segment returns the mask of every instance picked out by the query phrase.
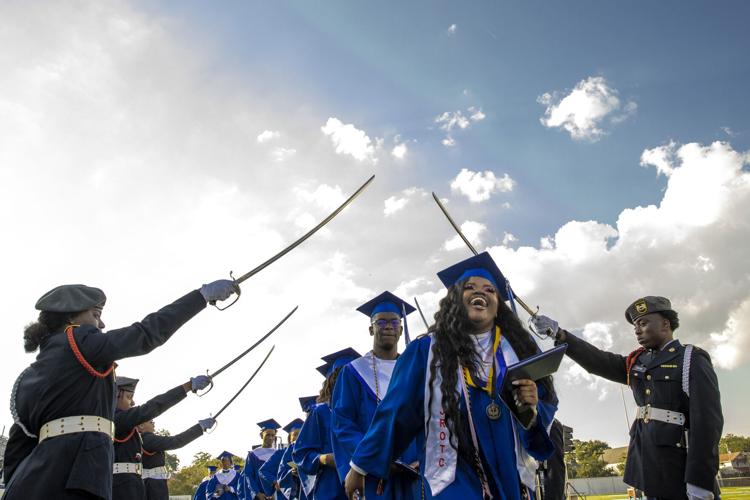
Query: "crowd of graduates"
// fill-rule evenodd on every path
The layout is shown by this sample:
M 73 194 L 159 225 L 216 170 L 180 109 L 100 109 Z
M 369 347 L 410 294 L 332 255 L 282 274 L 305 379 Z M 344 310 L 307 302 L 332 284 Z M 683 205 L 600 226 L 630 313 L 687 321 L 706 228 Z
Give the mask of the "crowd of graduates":
M 625 480 L 653 497 L 709 500 L 719 495 L 714 479 L 718 465 L 717 449 L 722 423 L 718 386 L 708 355 L 700 349 L 682 345 L 672 336 L 679 323 L 668 299 L 644 296 L 625 310 L 642 347 L 627 357 L 601 351 L 562 329 L 548 316 L 532 315 L 528 330 L 519 320 L 508 281 L 486 251 L 436 273 L 447 290 L 426 333 L 410 340 L 406 319 L 416 309 L 391 292 L 382 293 L 356 309 L 368 319 L 361 329 L 372 337 L 372 350 L 362 355 L 348 347 L 323 357 L 319 371 L 325 378 L 319 396 L 299 398 L 306 420 L 297 419 L 282 428 L 288 435 L 285 447 L 278 442 L 279 425 L 273 418 L 259 423 L 262 444 L 249 452 L 243 469 L 234 466 L 231 452 L 221 453 L 216 470 L 198 486 L 194 498 L 231 500 L 300 499 L 480 499 L 524 500 L 543 496 L 537 476 L 539 465 L 561 450 L 550 437 L 558 401 L 550 371 L 538 376 L 506 376 L 525 363 L 544 358 L 530 331 L 551 337 L 588 371 L 631 386 L 640 408 L 632 429 Z M 164 451 L 185 446 L 216 423 L 209 417 L 174 437 L 155 435 L 153 418 L 213 382 L 209 376 L 197 376 L 140 405 L 134 403 L 137 379 L 114 375 L 115 360 L 148 353 L 168 340 L 177 329 L 211 303 L 227 299 L 239 289 L 236 281 L 219 280 L 195 290 L 133 325 L 103 333 L 102 311 L 107 298 L 101 290 L 83 285 L 61 285 L 41 297 L 36 305 L 40 317 L 23 332 L 27 352 L 39 351 L 36 361 L 20 374 L 12 389 L 11 410 L 14 419 L 5 453 L 5 499 L 167 499 L 168 493 Z M 561 491 L 544 491 L 543 500 L 561 498 Z M 408 345 L 402 354 L 397 351 L 402 334 Z

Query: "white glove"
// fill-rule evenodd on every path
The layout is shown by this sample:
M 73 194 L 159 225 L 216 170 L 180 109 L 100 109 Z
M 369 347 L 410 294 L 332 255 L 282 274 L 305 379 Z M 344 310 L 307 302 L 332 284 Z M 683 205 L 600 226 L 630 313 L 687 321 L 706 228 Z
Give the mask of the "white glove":
M 554 337 L 558 333 L 559 329 L 558 322 L 546 316 L 542 315 L 535 315 L 529 319 L 529 321 L 535 331 L 540 335 L 546 335 L 549 337 Z
M 238 293 L 239 287 L 233 280 L 221 279 L 208 284 L 204 284 L 200 289 L 200 292 L 208 303 L 225 300 L 230 297 L 234 293 Z
M 691 500 L 713 500 L 714 496 L 713 492 L 704 489 L 689 483 L 687 483 L 686 487 L 688 499 Z

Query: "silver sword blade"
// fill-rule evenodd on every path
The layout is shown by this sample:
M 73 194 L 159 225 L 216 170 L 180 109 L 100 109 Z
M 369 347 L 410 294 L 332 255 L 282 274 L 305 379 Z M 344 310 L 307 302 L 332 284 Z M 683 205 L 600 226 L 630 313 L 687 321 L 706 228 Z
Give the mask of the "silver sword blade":
M 246 382 L 232 398 L 211 418 L 217 419 L 226 408 L 239 396 L 250 383 L 264 365 L 268 359 L 275 348 L 275 345 L 271 347 L 271 348 L 261 363 Z

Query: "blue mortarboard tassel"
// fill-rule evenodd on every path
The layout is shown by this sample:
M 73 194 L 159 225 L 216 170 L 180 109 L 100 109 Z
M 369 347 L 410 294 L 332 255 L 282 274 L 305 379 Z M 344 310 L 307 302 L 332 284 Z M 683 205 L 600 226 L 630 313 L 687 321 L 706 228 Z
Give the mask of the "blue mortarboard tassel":
M 517 315 L 516 303 L 515 302 L 513 293 L 508 280 L 506 279 L 505 283 L 506 285 L 506 291 L 512 311 Z

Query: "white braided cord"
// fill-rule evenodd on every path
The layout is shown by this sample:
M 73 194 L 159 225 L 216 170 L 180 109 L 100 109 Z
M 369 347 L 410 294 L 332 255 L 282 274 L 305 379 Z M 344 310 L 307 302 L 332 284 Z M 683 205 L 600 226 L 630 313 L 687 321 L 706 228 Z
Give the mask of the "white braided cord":
M 682 370 L 682 389 L 686 396 L 691 396 L 689 391 L 690 385 L 689 378 L 691 361 L 691 357 L 693 349 L 693 345 L 687 344 L 685 347 Z
M 31 367 L 30 366 L 23 370 L 14 383 L 11 393 L 10 402 L 10 409 L 11 415 L 15 424 L 19 426 L 21 429 L 28 437 L 35 439 L 39 437 L 29 432 L 22 422 L 21 422 L 17 412 L 17 403 L 16 403 L 18 388 L 22 379 L 27 372 Z

